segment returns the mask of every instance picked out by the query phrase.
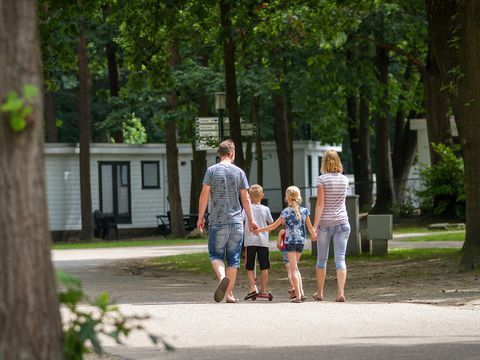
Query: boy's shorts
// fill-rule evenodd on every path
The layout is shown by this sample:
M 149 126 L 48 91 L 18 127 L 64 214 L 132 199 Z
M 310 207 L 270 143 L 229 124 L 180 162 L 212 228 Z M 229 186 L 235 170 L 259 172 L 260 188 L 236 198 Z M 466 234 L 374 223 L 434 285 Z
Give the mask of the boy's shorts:
M 270 269 L 269 252 L 269 248 L 260 246 L 246 246 L 246 261 L 245 266 L 246 270 L 254 271 L 255 265 L 255 261 L 258 253 L 258 258 L 260 270 L 265 270 Z

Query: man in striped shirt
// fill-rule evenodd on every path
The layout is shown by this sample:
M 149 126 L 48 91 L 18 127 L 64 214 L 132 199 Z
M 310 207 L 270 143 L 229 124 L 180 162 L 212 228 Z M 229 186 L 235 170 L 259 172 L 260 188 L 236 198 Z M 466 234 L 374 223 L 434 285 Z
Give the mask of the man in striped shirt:
M 233 289 L 240 264 L 240 257 L 244 232 L 243 225 L 242 204 L 249 222 L 251 230 L 258 228 L 253 219 L 250 200 L 248 192 L 249 185 L 244 171 L 233 164 L 235 157 L 235 149 L 234 144 L 230 139 L 221 143 L 218 150 L 220 162 L 208 168 L 205 175 L 199 201 L 199 219 L 196 227 L 202 232 L 205 224 L 204 214 L 207 209 L 209 194 L 211 198 L 211 205 L 209 219 L 209 237 L 208 242 L 209 256 L 219 284 L 214 294 L 214 300 L 219 303 L 226 296 L 226 302 L 235 303 L 239 301 L 233 294 Z M 226 259 L 226 269 L 224 261 Z

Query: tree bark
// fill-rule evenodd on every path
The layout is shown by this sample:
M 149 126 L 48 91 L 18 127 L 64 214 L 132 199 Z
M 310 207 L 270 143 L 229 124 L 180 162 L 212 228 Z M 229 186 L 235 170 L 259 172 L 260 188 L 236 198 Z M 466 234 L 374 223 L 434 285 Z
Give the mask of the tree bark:
M 57 135 L 56 116 L 54 98 L 54 93 L 46 90 L 45 95 L 45 119 L 47 134 L 47 143 L 57 143 Z
M 376 213 L 390 212 L 395 199 L 393 180 L 393 172 L 391 160 L 390 142 L 388 124 L 388 106 L 387 102 L 388 96 L 388 67 L 389 61 L 387 51 L 382 47 L 376 45 L 376 64 L 378 81 L 383 89 L 383 93 L 380 98 L 375 122 L 376 126 L 376 173 L 377 195 L 373 211 Z
M 448 97 L 445 91 L 441 90 L 442 86 L 439 69 L 435 58 L 433 56 L 429 45 L 426 68 L 422 75 L 424 86 L 425 105 L 427 126 L 430 153 L 431 165 L 439 163 L 440 157 L 433 149 L 431 145 L 433 143 L 437 144 L 440 143 L 447 145 L 452 145 L 452 133 L 448 111 L 449 107 L 448 102 Z M 429 37 L 435 37 L 433 36 L 429 25 Z
M 290 162 L 288 145 L 289 143 L 289 131 L 285 95 L 281 92 L 277 91 L 273 93 L 274 108 L 275 130 L 274 132 L 275 136 L 275 140 L 279 165 L 281 188 L 281 196 L 284 196 L 286 188 L 293 184 L 293 169 L 289 165 Z
M 62 359 L 62 330 L 59 312 L 59 306 L 50 252 L 51 240 L 48 225 L 44 178 L 43 137 L 43 110 L 42 96 L 38 95 L 29 101 L 32 110 L 27 127 L 23 131 L 15 133 L 9 128 L 10 114 L 0 111 L 0 203 L 3 209 L 0 214 L 0 358 L 7 360 L 14 359 Z M 43 87 L 39 45 L 37 30 L 36 2 L 28 0 L 3 0 L 0 5 L 0 104 L 4 101 L 7 92 L 14 91 L 21 94 L 26 83 L 34 85 L 41 91 Z
M 398 203 L 403 204 L 405 199 L 406 183 L 412 166 L 414 161 L 417 145 L 417 139 L 415 131 L 410 130 L 410 120 L 405 111 L 405 107 L 401 105 L 407 100 L 402 95 L 399 100 L 399 107 L 397 110 L 395 121 L 395 138 L 393 156 L 392 161 L 395 195 Z M 413 68 L 411 63 L 407 61 L 403 82 L 403 90 L 405 93 L 408 89 L 412 75 Z
M 190 213 L 194 214 L 198 213 L 198 201 L 201 191 L 204 174 L 206 170 L 206 151 L 197 151 L 196 149 L 195 136 L 194 129 L 192 129 L 192 136 L 193 140 L 192 145 L 193 154 L 192 171 L 192 175 L 190 197 Z M 209 101 L 208 96 L 205 91 L 197 97 L 198 107 L 198 113 L 199 117 L 207 117 L 209 114 Z M 207 66 L 208 64 L 208 58 L 207 60 Z
M 359 208 L 366 211 L 370 211 L 373 201 L 373 184 L 371 166 L 370 143 L 370 118 L 369 101 L 364 93 L 366 89 L 360 88 L 359 116 L 359 159 L 356 160 L 359 162 L 358 184 L 355 185 L 356 192 L 359 196 Z
M 243 149 L 241 134 L 240 118 L 237 99 L 236 71 L 235 60 L 235 43 L 232 35 L 231 8 L 232 0 L 220 0 L 220 17 L 222 30 L 223 52 L 226 88 L 226 102 L 230 127 L 230 137 L 235 144 L 235 164 L 244 170 L 245 167 L 245 159 Z
M 256 124 L 257 130 L 257 134 L 255 137 L 255 152 L 257 168 L 257 183 L 263 186 L 263 154 L 261 134 L 260 127 L 260 118 L 259 114 L 260 108 L 260 96 L 252 96 L 252 110 L 251 108 L 252 123 Z
M 78 58 L 79 76 L 78 111 L 80 152 L 79 156 L 80 176 L 81 207 L 82 223 L 81 237 L 83 240 L 90 241 L 93 239 L 93 222 L 92 211 L 91 188 L 90 159 L 90 143 L 91 139 L 90 118 L 90 102 L 88 65 L 86 43 L 86 38 L 82 27 L 79 34 L 77 54 Z
M 480 14 L 480 8 L 476 2 L 458 2 L 454 0 L 427 0 L 427 12 L 430 32 L 429 43 L 432 53 L 438 64 L 443 86 L 447 89 L 450 102 L 454 113 L 463 155 L 465 171 L 466 219 L 466 236 L 462 251 L 461 268 L 465 270 L 480 269 L 480 203 L 480 156 L 480 128 L 478 124 L 480 109 L 480 69 L 478 65 L 480 58 L 480 25 L 478 21 Z
M 180 189 L 180 185 L 178 163 L 177 133 L 176 122 L 174 114 L 177 110 L 177 93 L 174 87 L 166 97 L 167 111 L 166 131 L 167 170 L 168 174 L 168 199 L 170 207 L 170 216 L 172 236 L 176 238 L 183 238 L 185 235 L 185 230 L 183 222 L 183 213 Z M 180 64 L 178 41 L 174 38 L 169 46 L 168 61 L 171 72 Z
M 112 97 L 118 97 L 120 89 L 119 80 L 117 59 L 116 52 L 116 48 L 114 43 L 112 39 L 112 35 L 110 33 L 106 45 L 106 52 L 108 72 L 110 95 Z M 113 132 L 112 136 L 116 143 L 123 143 L 123 134 L 122 123 L 119 124 L 119 129 Z M 103 15 L 105 22 L 109 16 L 110 10 L 110 4 L 103 4 Z

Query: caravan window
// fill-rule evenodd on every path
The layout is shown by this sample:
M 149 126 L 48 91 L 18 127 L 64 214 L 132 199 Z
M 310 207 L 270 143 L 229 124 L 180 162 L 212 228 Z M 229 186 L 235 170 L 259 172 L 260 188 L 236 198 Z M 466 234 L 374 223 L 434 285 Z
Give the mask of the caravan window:
M 159 168 L 159 161 L 141 161 L 142 175 L 142 189 L 160 189 Z

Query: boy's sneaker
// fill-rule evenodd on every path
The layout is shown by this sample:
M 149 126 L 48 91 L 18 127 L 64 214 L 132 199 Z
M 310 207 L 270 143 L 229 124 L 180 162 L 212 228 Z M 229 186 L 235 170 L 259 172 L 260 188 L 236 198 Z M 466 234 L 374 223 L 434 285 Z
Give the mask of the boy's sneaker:
M 224 277 L 220 282 L 214 294 L 214 298 L 215 302 L 220 302 L 224 299 L 227 287 L 228 287 L 229 281 L 230 281 L 228 277 Z

